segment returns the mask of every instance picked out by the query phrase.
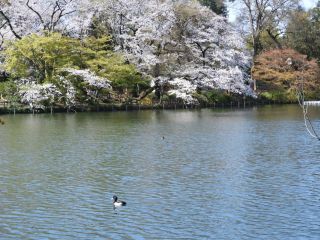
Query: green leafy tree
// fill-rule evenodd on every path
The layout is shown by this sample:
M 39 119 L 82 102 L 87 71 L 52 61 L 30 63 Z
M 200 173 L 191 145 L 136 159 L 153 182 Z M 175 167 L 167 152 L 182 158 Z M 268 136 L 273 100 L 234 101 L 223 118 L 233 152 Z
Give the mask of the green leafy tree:
M 11 81 L 6 81 L 4 82 L 0 82 L 0 91 L 1 97 L 5 97 L 4 98 L 12 103 L 15 103 L 19 101 L 19 96 L 16 94 L 17 90 L 17 86 Z
M 128 95 L 137 96 L 140 90 L 146 89 L 150 82 L 140 74 L 133 65 L 127 63 L 125 58 L 121 55 L 113 51 L 112 41 L 110 36 L 101 36 L 100 38 L 90 37 L 81 40 L 63 36 L 58 33 L 52 33 L 45 36 L 33 34 L 25 37 L 20 40 L 10 43 L 4 52 L 5 62 L 5 70 L 10 73 L 13 79 L 26 78 L 32 78 L 36 80 L 39 85 L 45 82 L 57 84 L 60 78 L 61 70 L 66 69 L 73 69 L 77 70 L 86 69 L 100 77 L 102 77 L 110 80 L 112 85 L 115 90 L 121 93 L 126 92 Z M 79 84 L 75 84 L 80 94 L 83 94 Z
M 11 74 L 13 78 L 21 78 L 32 77 L 36 79 L 38 83 L 42 83 L 45 81 L 50 81 L 56 73 L 57 69 L 65 67 L 69 67 L 77 65 L 81 62 L 81 48 L 80 41 L 70 38 L 65 37 L 58 33 L 54 33 L 47 36 L 41 36 L 34 34 L 25 37 L 20 40 L 12 42 L 6 49 L 4 53 L 5 59 L 5 70 Z
M 97 40 L 95 37 L 90 37 L 82 41 L 86 49 L 90 49 L 87 53 L 86 52 L 87 56 L 84 62 L 85 66 L 83 67 L 90 69 L 99 75 L 107 78 L 111 80 L 113 88 L 118 91 L 122 93 L 126 92 L 136 97 L 139 93 L 140 90 L 144 90 L 149 87 L 149 81 L 142 76 L 136 69 L 134 65 L 128 63 L 124 57 L 111 51 L 111 38 L 101 38 Z M 109 45 L 105 45 L 106 42 Z
M 319 0 L 317 7 L 314 8 L 306 12 L 302 10 L 296 11 L 291 14 L 288 25 L 286 31 L 288 42 L 288 46 L 306 55 L 310 58 L 317 58 L 320 62 L 320 2 Z
M 224 2 L 224 0 L 199 0 L 199 2 L 203 5 L 208 7 L 214 12 L 220 15 L 227 16 L 227 8 Z

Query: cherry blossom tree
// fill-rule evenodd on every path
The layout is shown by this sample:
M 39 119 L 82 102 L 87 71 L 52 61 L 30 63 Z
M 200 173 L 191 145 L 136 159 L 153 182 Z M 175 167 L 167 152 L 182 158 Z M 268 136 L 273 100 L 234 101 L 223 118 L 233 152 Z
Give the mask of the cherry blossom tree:
M 69 68 L 67 69 L 63 69 L 62 71 L 66 72 L 69 76 L 79 78 L 79 80 L 83 82 L 83 86 L 86 93 L 86 100 L 88 101 L 92 101 L 96 102 L 99 98 L 100 92 L 104 90 L 108 90 L 107 91 L 112 89 L 111 85 L 111 81 L 108 80 L 108 79 L 97 76 L 96 74 L 87 69 L 81 70 Z M 73 96 L 73 98 L 75 98 L 75 94 L 70 94 L 73 91 L 69 91 L 70 93 L 68 93 L 68 90 L 74 88 L 74 86 L 71 81 L 63 78 L 61 78 L 65 81 L 69 81 L 66 83 L 70 86 L 67 86 L 67 91 L 66 98 L 69 102 L 70 97 L 68 97 L 68 94 Z
M 129 61 L 134 63 L 141 71 L 153 79 L 153 86 L 170 85 L 169 94 L 173 94 L 189 102 L 194 100 L 191 94 L 200 89 L 221 89 L 240 94 L 253 94 L 249 85 L 251 80 L 248 74 L 250 66 L 250 56 L 246 53 L 244 43 L 237 33 L 228 22 L 226 18 L 217 15 L 207 8 L 194 1 L 176 1 L 136 0 L 130 1 L 117 0 L 113 1 L 106 1 L 105 7 L 112 10 L 105 13 L 115 36 L 119 51 L 125 52 Z
M 88 70 L 82 70 L 72 69 L 62 69 L 63 72 L 67 73 L 67 76 L 63 76 L 63 73 L 58 79 L 56 84 L 49 83 L 45 83 L 39 84 L 35 79 L 29 78 L 22 78 L 16 81 L 18 89 L 18 93 L 21 103 L 28 104 L 31 109 L 39 108 L 43 109 L 47 106 L 63 100 L 64 103 L 69 109 L 75 106 L 77 101 L 77 88 L 79 91 L 79 85 L 83 85 L 84 90 L 86 93 L 85 97 L 87 101 L 96 101 L 99 96 L 99 92 L 103 90 L 111 90 L 112 88 L 109 80 L 98 76 Z M 76 77 L 76 79 L 72 79 L 72 77 Z
M 0 4 L 0 15 L 1 23 L 0 28 L 1 35 L 9 38 L 13 36 L 19 39 L 22 37 L 31 33 L 38 33 L 58 31 L 70 35 L 80 35 L 85 34 L 91 21 L 93 15 L 98 8 L 100 4 L 92 4 L 92 1 L 88 0 L 77 1 L 75 0 L 10 0 L 4 1 Z
M 19 88 L 18 94 L 21 100 L 21 102 L 29 105 L 31 110 L 32 109 L 39 108 L 44 109 L 46 105 L 53 104 L 57 97 L 61 96 L 61 93 L 54 84 L 49 83 L 41 84 L 36 83 L 36 81 L 32 79 L 20 79 L 17 82 L 18 90 Z
M 137 68 L 147 79 L 151 79 L 151 88 L 139 94 L 140 99 L 154 89 L 159 96 L 165 91 L 170 94 L 189 102 L 195 101 L 193 94 L 198 91 L 212 89 L 220 89 L 239 94 L 253 95 L 250 85 L 251 81 L 249 73 L 251 58 L 246 52 L 244 43 L 239 35 L 227 21 L 225 17 L 216 15 L 209 8 L 202 6 L 199 2 L 191 0 L 107 0 L 103 1 L 93 0 L 78 1 L 74 0 L 11 0 L 0 3 L 0 34 L 6 38 L 14 37 L 18 39 L 33 32 L 41 34 L 58 31 L 65 35 L 81 37 L 90 31 L 93 17 L 100 19 L 104 18 L 116 45 L 115 50 L 125 54 L 126 62 L 134 64 Z M 86 74 L 83 71 L 80 75 Z

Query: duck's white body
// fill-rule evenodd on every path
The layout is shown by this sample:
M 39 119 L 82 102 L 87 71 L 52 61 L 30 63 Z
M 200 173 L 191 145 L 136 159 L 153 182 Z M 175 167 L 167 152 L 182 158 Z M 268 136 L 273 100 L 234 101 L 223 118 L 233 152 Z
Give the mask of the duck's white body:
M 124 202 L 115 202 L 113 203 L 115 207 L 120 207 L 126 205 L 122 203 Z

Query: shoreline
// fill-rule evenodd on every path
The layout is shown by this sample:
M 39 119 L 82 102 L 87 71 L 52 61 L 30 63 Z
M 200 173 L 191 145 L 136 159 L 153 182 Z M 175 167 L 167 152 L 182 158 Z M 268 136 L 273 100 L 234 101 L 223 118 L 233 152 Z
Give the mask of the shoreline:
M 217 108 L 218 109 L 228 108 L 233 109 L 242 109 L 255 106 L 277 105 L 296 104 L 298 103 L 294 102 L 287 102 L 265 101 L 242 101 L 244 102 L 236 101 L 238 102 L 219 103 L 197 104 L 169 103 L 155 104 L 151 105 L 129 104 L 110 104 L 88 105 L 78 105 L 71 109 L 59 106 L 47 107 L 44 109 L 33 109 L 33 110 L 26 106 L 12 107 L 0 107 L 0 115 L 23 114 L 43 114 L 66 113 L 89 112 L 101 112 L 132 111 L 155 110 L 179 110 L 183 109 L 187 110 L 196 109 L 207 109 L 205 108 L 213 109 Z

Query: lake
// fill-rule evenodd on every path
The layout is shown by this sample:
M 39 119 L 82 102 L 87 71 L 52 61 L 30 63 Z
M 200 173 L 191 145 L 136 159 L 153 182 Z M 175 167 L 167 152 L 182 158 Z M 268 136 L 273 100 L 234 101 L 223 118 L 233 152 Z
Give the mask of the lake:
M 94 113 L 21 115 L 5 115 L 0 117 L 7 123 L 0 126 L 0 239 L 139 239 L 320 239 L 320 142 L 309 137 L 304 126 L 301 109 L 294 105 L 285 105 L 243 109 L 217 109 Z M 128 205 L 114 212 L 111 197 L 115 194 Z M 315 126 L 320 131 L 320 109 L 314 108 L 312 112 Z

